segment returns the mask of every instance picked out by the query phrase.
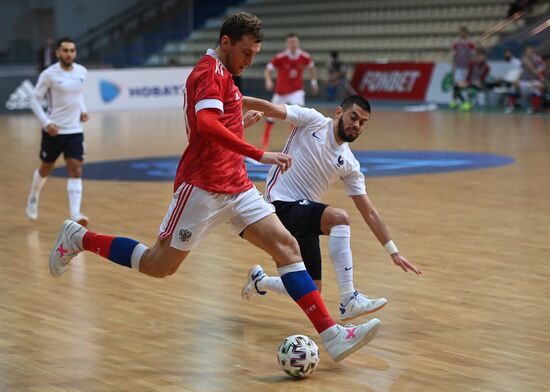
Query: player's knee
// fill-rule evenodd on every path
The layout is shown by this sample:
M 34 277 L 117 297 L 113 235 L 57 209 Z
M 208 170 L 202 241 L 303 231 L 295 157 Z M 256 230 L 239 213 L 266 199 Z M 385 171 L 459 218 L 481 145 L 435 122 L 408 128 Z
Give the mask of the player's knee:
M 80 178 L 82 173 L 82 171 L 81 167 L 67 167 L 67 169 L 69 177 L 74 178 Z
M 350 218 L 348 214 L 345 210 L 341 209 L 333 209 L 331 219 L 332 226 L 343 225 L 350 225 Z
M 140 263 L 140 272 L 144 273 L 152 277 L 159 278 L 163 278 L 171 276 L 176 273 L 184 258 L 181 259 L 172 257 L 161 251 L 157 245 L 155 247 L 147 250 L 142 257 Z
M 300 249 L 297 241 L 291 234 L 287 232 L 286 235 L 280 237 L 278 244 L 280 249 L 280 253 L 289 261 L 295 261 L 301 259 Z

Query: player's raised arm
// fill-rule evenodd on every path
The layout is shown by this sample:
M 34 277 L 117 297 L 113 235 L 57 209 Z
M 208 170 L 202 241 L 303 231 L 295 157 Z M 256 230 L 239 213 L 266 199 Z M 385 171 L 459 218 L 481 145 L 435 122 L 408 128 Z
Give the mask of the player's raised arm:
M 261 99 L 247 96 L 243 96 L 243 107 L 247 110 L 255 110 L 263 112 L 265 116 L 285 120 L 287 116 L 286 106 L 281 104 L 274 104 L 268 101 Z

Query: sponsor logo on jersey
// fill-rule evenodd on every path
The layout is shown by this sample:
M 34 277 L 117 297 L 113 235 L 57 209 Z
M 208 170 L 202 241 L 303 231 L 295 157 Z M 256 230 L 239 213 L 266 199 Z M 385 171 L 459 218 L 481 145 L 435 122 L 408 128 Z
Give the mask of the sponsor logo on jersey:
M 338 156 L 337 160 L 336 165 L 337 168 L 341 168 L 344 164 L 344 161 L 342 156 L 340 156 L 342 155 Z
M 317 139 L 320 140 L 321 140 L 319 136 L 317 135 L 317 131 L 316 131 L 312 133 L 312 136 Z

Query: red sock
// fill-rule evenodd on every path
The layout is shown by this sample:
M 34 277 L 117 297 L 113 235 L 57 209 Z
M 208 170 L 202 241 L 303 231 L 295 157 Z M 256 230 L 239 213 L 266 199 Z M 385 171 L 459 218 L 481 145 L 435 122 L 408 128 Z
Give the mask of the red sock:
M 262 148 L 266 151 L 269 145 L 270 133 L 274 123 L 266 120 L 264 132 L 262 139 Z
M 84 250 L 96 253 L 103 257 L 108 259 L 111 246 L 112 242 L 116 237 L 95 233 L 90 231 L 87 231 L 83 238 L 82 243 Z
M 321 297 L 319 291 L 315 290 L 305 295 L 296 301 L 313 324 L 318 333 L 322 332 L 336 324 L 329 314 Z

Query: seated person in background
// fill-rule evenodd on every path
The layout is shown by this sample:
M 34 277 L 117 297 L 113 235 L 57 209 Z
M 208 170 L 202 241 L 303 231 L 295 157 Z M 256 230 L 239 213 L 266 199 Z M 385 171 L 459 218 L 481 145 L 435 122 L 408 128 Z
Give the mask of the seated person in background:
M 339 53 L 336 51 L 330 51 L 330 61 L 327 66 L 328 70 L 328 78 L 327 82 L 326 91 L 327 97 L 329 101 L 333 101 L 337 98 L 338 92 L 339 87 L 343 86 L 346 91 L 347 95 L 355 95 L 356 93 L 349 83 L 347 79 L 347 66 L 340 61 L 339 57 Z
M 541 57 L 537 55 L 533 46 L 530 45 L 525 47 L 524 54 L 521 60 L 522 69 L 520 77 L 518 82 L 513 83 L 513 91 L 510 95 L 507 106 L 505 110 L 506 113 L 511 113 L 514 109 L 517 103 L 517 98 L 521 95 L 521 101 L 524 103 L 528 113 L 537 112 L 541 106 L 545 66 Z
M 502 78 L 497 79 L 497 83 L 500 82 L 499 85 L 501 86 L 510 87 L 514 83 L 518 81 L 521 74 L 521 60 L 514 56 L 510 49 L 504 49 L 504 60 L 508 63 L 508 67 L 505 72 Z
M 521 60 L 514 56 L 512 51 L 509 49 L 504 49 L 503 58 L 506 63 L 506 67 L 500 71 L 498 75 L 494 75 L 493 80 L 487 80 L 485 84 L 487 89 L 492 91 L 500 97 L 508 98 L 510 94 L 515 92 L 515 87 L 521 75 Z
M 490 72 L 490 68 L 487 62 L 486 53 L 481 49 L 477 51 L 476 55 L 469 65 L 466 80 L 462 82 L 455 83 L 455 95 L 461 103 L 460 110 L 471 110 L 477 101 L 479 91 L 486 89 L 486 80 Z M 466 92 L 466 99 L 464 96 L 463 92 Z

